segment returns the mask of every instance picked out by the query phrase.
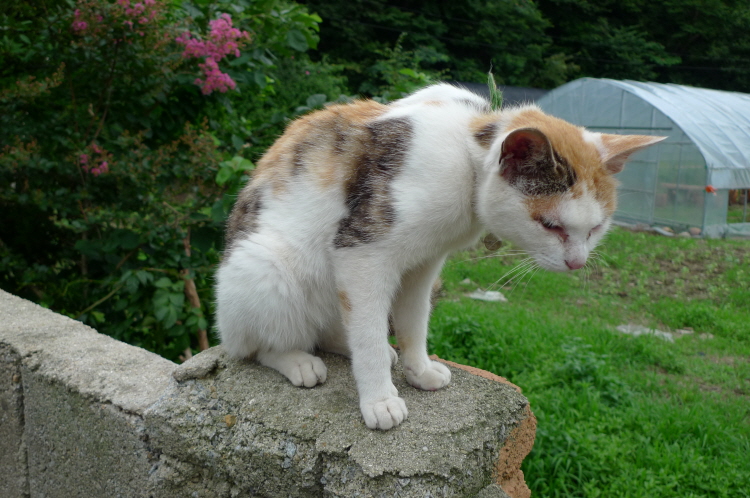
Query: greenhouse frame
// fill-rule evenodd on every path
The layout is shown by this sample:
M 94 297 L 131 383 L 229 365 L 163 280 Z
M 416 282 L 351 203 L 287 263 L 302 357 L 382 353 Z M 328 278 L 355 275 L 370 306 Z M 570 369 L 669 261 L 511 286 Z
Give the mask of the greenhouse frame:
M 659 144 L 636 154 L 617 177 L 620 182 L 619 204 L 615 219 L 620 221 L 670 227 L 677 232 L 697 227 L 705 237 L 750 236 L 750 100 L 750 95 L 669 84 L 649 83 L 605 79 L 583 78 L 564 85 L 546 94 L 537 103 L 545 112 L 595 131 L 610 133 L 660 135 L 669 137 Z

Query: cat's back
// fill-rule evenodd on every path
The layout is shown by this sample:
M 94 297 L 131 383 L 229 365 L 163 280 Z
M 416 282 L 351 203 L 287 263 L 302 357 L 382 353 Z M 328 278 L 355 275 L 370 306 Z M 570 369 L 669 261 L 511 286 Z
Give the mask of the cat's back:
M 438 181 L 445 185 L 455 185 L 455 180 L 445 177 L 439 169 L 451 170 L 457 163 L 464 163 L 466 133 L 471 117 L 488 111 L 487 101 L 469 91 L 442 84 L 429 87 L 388 105 L 369 100 L 331 106 L 294 120 L 259 161 L 250 183 L 240 193 L 227 225 L 227 248 L 239 235 L 257 232 L 261 225 L 272 225 L 280 230 L 303 232 L 301 238 L 317 237 L 323 239 L 332 230 L 340 230 L 335 235 L 336 246 L 355 244 L 371 226 L 356 226 L 365 222 L 379 226 L 378 230 L 392 223 L 398 203 L 396 197 L 409 197 L 414 184 L 428 185 Z
M 324 213 L 332 220 L 339 218 L 344 207 L 342 202 L 343 186 L 354 174 L 358 165 L 370 149 L 371 135 L 369 128 L 372 122 L 386 113 L 388 107 L 374 101 L 364 100 L 346 104 L 330 106 L 294 120 L 258 162 L 250 182 L 242 189 L 228 220 L 226 236 L 227 248 L 239 237 L 259 231 L 262 217 L 278 226 L 273 219 L 277 218 L 283 223 L 285 219 L 297 219 L 311 217 L 310 222 L 316 226 L 324 222 L 318 213 Z

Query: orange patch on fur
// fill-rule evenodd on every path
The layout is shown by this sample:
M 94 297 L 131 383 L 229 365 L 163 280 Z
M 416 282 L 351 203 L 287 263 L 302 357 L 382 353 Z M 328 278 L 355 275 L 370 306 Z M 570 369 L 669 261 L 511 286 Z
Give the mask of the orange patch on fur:
M 253 183 L 266 181 L 272 184 L 274 193 L 278 195 L 283 193 L 288 183 L 294 175 L 308 172 L 314 175 L 323 188 L 341 184 L 343 180 L 351 175 L 351 168 L 356 162 L 353 158 L 362 154 L 366 146 L 364 126 L 384 113 L 388 107 L 373 101 L 360 101 L 352 104 L 331 106 L 304 116 L 292 122 L 281 137 L 273 144 L 259 161 L 254 176 Z
M 338 294 L 339 300 L 341 307 L 342 311 L 347 312 L 345 313 L 351 312 L 352 306 L 347 294 L 343 291 L 339 291 Z
M 534 220 L 538 220 L 544 218 L 547 213 L 553 212 L 561 199 L 561 195 L 555 195 L 553 196 L 537 196 L 527 197 L 524 199 L 524 203 L 530 216 Z

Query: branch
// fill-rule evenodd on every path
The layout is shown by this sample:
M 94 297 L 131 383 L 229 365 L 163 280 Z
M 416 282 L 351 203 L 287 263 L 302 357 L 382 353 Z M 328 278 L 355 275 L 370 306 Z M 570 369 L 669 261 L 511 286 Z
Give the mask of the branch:
M 77 315 L 75 319 L 79 319 L 82 315 L 90 311 L 110 298 L 124 286 L 124 283 L 121 283 L 114 288 L 111 292 L 82 311 Z

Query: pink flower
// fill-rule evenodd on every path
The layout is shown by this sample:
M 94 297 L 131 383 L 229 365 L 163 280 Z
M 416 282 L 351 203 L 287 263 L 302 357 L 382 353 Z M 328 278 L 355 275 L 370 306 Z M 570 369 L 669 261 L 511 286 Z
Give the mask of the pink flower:
M 94 153 L 99 154 L 103 153 L 102 152 L 102 151 L 95 142 L 91 144 L 91 149 Z
M 94 175 L 94 176 L 98 176 L 100 175 L 108 172 L 108 163 L 104 160 L 98 167 L 94 167 L 90 169 L 90 173 Z
M 236 89 L 236 84 L 232 78 L 219 70 L 217 62 L 212 59 L 208 58 L 205 63 L 199 65 L 206 77 L 205 80 L 198 79 L 194 80 L 196 84 L 202 87 L 202 92 L 205 96 L 216 90 L 224 93 L 230 89 Z
M 88 163 L 88 159 L 89 159 L 87 154 L 82 154 L 79 156 L 79 160 L 82 165 L 84 165 Z
M 195 80 L 195 84 L 201 86 L 203 94 L 209 94 L 215 90 L 223 92 L 236 88 L 236 84 L 230 76 L 220 71 L 217 63 L 228 55 L 233 54 L 238 57 L 240 53 L 239 47 L 242 41 L 250 38 L 249 33 L 232 27 L 232 18 L 227 14 L 223 14 L 217 19 L 209 22 L 210 30 L 208 40 L 202 40 L 195 38 L 188 32 L 181 33 L 174 41 L 185 46 L 183 57 L 188 58 L 205 58 L 205 62 L 199 65 L 205 77 L 205 81 L 199 78 Z
M 87 22 L 83 21 L 74 21 L 72 25 L 73 30 L 76 31 L 82 31 L 86 30 L 88 26 Z
M 117 4 L 123 7 L 128 7 L 130 4 L 130 0 L 117 0 Z

